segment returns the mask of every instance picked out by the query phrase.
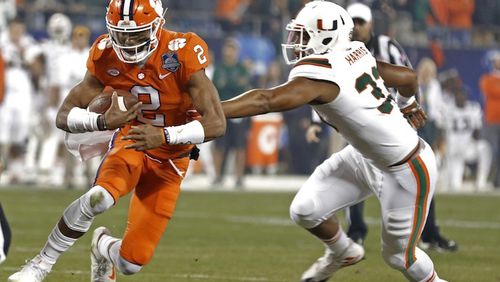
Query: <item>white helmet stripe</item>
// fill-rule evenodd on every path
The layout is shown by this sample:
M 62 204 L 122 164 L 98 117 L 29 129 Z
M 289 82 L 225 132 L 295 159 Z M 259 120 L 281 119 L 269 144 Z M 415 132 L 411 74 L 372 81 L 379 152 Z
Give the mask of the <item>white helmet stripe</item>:
M 124 0 L 122 3 L 122 14 L 123 18 L 125 21 L 129 21 L 133 20 L 133 15 L 131 15 L 131 11 L 133 8 L 133 0 Z

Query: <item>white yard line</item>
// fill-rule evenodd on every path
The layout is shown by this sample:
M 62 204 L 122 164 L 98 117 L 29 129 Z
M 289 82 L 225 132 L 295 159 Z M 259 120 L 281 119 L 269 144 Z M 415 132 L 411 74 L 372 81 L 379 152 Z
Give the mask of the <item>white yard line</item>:
M 440 220 L 438 225 L 443 226 L 456 228 L 473 229 L 489 229 L 496 230 L 500 229 L 500 222 L 475 221 L 459 220 Z M 380 225 L 381 219 L 377 218 L 370 217 L 366 217 L 365 220 L 370 225 Z
M 257 224 L 279 226 L 293 226 L 295 225 L 290 219 L 274 217 L 262 217 L 240 216 L 222 216 L 223 220 L 234 223 L 242 223 Z M 471 229 L 485 229 L 500 230 L 500 222 L 477 221 L 459 220 L 453 220 L 440 220 L 438 225 L 449 227 Z M 218 216 L 210 215 L 206 215 L 184 214 L 178 214 L 178 217 L 193 218 L 213 218 Z M 365 217 L 366 222 L 370 225 L 380 225 L 381 219 L 372 217 Z

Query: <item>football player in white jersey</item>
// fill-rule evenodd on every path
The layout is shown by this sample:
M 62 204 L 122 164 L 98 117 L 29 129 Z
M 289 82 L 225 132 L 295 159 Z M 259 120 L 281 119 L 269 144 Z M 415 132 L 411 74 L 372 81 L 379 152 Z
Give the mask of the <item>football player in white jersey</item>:
M 63 98 L 63 89 L 69 66 L 72 66 L 74 62 L 66 61 L 62 60 L 68 53 L 72 52 L 70 39 L 71 35 L 72 25 L 71 21 L 68 16 L 60 13 L 54 13 L 49 19 L 47 23 L 47 33 L 50 37 L 42 42 L 41 46 L 45 62 L 46 70 L 45 84 L 36 106 L 37 112 L 41 113 L 39 117 L 40 124 L 38 126 L 43 129 L 44 134 L 40 134 L 31 136 L 29 149 L 34 150 L 27 153 L 33 158 L 37 157 L 38 181 L 43 184 L 60 184 L 60 177 L 56 177 L 57 170 L 54 170 L 58 143 L 60 139 L 54 137 L 63 135 L 53 126 L 59 103 Z M 78 63 L 74 68 L 81 67 Z M 37 148 L 41 149 L 37 153 Z
M 28 59 L 28 55 L 35 46 L 34 41 L 30 36 L 26 34 L 26 27 L 24 23 L 21 19 L 14 19 L 9 24 L 8 32 L 1 35 L 0 42 L 2 56 L 5 61 L 5 96 L 0 108 L 0 156 L 3 156 L 7 165 L 5 173 L 1 183 L 7 183 L 15 180 L 19 181 L 25 176 L 23 155 L 25 144 L 30 128 L 30 121 L 32 113 L 33 87 L 29 71 L 29 66 L 31 62 Z
M 73 30 L 71 37 L 71 49 L 67 52 L 59 56 L 55 70 L 53 87 L 56 89 L 51 94 L 46 112 L 46 117 L 48 124 L 53 125 L 56 119 L 57 110 L 73 86 L 79 83 L 85 76 L 87 58 L 90 48 L 89 43 L 91 32 L 86 26 L 77 25 Z M 64 133 L 54 126 L 50 126 L 47 138 L 43 142 L 39 162 L 39 167 L 42 172 L 50 172 L 55 165 L 59 147 L 64 142 Z M 68 155 L 66 155 L 64 186 L 70 187 L 77 183 L 71 183 L 68 176 L 77 171 L 82 166 L 76 166 L 70 163 L 74 159 Z M 41 176 L 48 177 L 44 182 L 48 182 L 56 177 L 47 173 Z M 94 166 L 93 173 L 98 168 Z M 90 178 L 86 176 L 87 180 L 87 183 Z M 75 167 L 75 171 L 71 170 Z
M 453 191 L 458 191 L 462 188 L 465 164 L 468 162 L 477 162 L 477 166 L 476 189 L 480 191 L 485 189 L 492 159 L 491 149 L 489 143 L 485 140 L 480 138 L 480 133 L 482 126 L 482 112 L 481 107 L 478 102 L 471 101 L 467 100 L 467 94 L 466 90 L 462 89 L 455 93 L 455 102 L 447 108 L 444 115 L 446 140 L 446 152 L 448 179 L 450 186 Z
M 68 16 L 60 13 L 54 13 L 49 19 L 47 23 L 47 32 L 50 38 L 42 43 L 42 45 L 47 62 L 48 80 L 49 87 L 54 87 L 58 85 L 58 74 L 59 70 L 58 67 L 60 58 L 65 54 L 71 50 L 71 41 L 72 23 Z
M 301 282 L 325 282 L 339 269 L 359 262 L 364 257 L 364 249 L 346 236 L 334 213 L 374 195 L 380 200 L 382 215 L 382 256 L 387 264 L 400 271 L 409 281 L 440 281 L 429 256 L 416 246 L 426 218 L 429 204 L 435 189 L 437 171 L 434 154 L 429 145 L 419 138 L 410 123 L 417 127 L 423 126 L 426 117 L 413 96 L 418 90 L 417 75 L 410 69 L 377 62 L 363 43 L 350 41 L 354 22 L 342 7 L 327 1 L 312 1 L 307 4 L 286 28 L 290 31 L 288 43 L 283 45 L 286 61 L 295 64 L 290 74 L 288 82 L 274 88 L 251 90 L 222 104 L 227 118 L 234 118 L 288 110 L 307 104 L 311 105 L 325 123 L 331 124 L 351 144 L 332 156 L 320 165 L 303 185 L 291 204 L 290 211 L 292 219 L 322 241 L 326 247 L 326 253 L 302 274 Z M 398 99 L 403 115 L 383 84 L 399 89 Z

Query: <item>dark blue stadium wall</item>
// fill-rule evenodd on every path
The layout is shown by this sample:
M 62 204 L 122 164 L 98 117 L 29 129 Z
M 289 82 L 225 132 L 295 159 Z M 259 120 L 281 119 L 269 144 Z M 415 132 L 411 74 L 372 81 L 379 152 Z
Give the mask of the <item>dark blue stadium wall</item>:
M 438 69 L 438 72 L 445 71 L 451 69 L 456 69 L 459 73 L 464 83 L 470 91 L 470 99 L 483 102 L 482 94 L 479 88 L 479 80 L 482 74 L 489 72 L 490 68 L 487 58 L 488 50 L 472 49 L 465 50 L 449 49 L 445 49 L 444 52 L 445 58 L 444 65 Z M 415 68 L 422 57 L 431 57 L 431 51 L 427 48 L 419 48 L 405 47 L 412 63 Z

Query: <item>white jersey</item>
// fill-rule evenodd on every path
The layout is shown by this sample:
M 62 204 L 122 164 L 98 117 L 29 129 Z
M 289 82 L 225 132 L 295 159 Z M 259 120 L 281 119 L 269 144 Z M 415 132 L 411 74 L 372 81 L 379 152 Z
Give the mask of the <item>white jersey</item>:
M 59 67 L 61 64 L 61 59 L 64 55 L 71 51 L 71 45 L 63 43 L 58 42 L 53 40 L 46 40 L 41 45 L 46 60 L 47 70 L 47 80 L 49 86 L 59 85 L 58 79 L 58 75 L 60 72 Z
M 480 130 L 482 126 L 482 112 L 479 103 L 468 100 L 463 108 L 458 107 L 454 104 L 447 109 L 444 118 L 447 138 L 449 143 L 466 145 L 472 142 L 472 138 L 474 130 Z
M 68 52 L 60 57 L 58 71 L 56 76 L 56 80 L 59 85 L 61 89 L 60 94 L 60 100 L 61 104 L 71 89 L 83 79 L 87 70 L 86 65 L 87 60 L 89 53 L 89 49 L 79 50 L 72 49 Z
M 5 61 L 6 66 L 5 75 L 6 88 L 5 93 L 4 107 L 8 107 L 11 106 L 26 109 L 29 113 L 33 92 L 33 88 L 27 64 L 30 63 L 27 59 L 27 55 L 36 46 L 34 40 L 29 36 L 23 36 L 20 41 L 21 46 L 24 50 L 24 54 L 22 51 L 17 45 L 10 41 L 8 33 L 4 33 L 0 39 L 2 55 Z
M 346 140 L 364 156 L 377 164 L 385 167 L 401 161 L 417 146 L 419 139 L 416 132 L 405 119 L 394 101 L 390 97 L 376 66 L 376 61 L 362 42 L 354 41 L 342 46 L 338 46 L 327 54 L 321 55 L 312 55 L 304 58 L 297 63 L 289 75 L 289 80 L 300 77 L 333 82 L 340 87 L 340 92 L 337 98 L 327 104 L 313 105 L 314 110 L 318 113 L 322 120 L 333 127 L 344 136 Z

